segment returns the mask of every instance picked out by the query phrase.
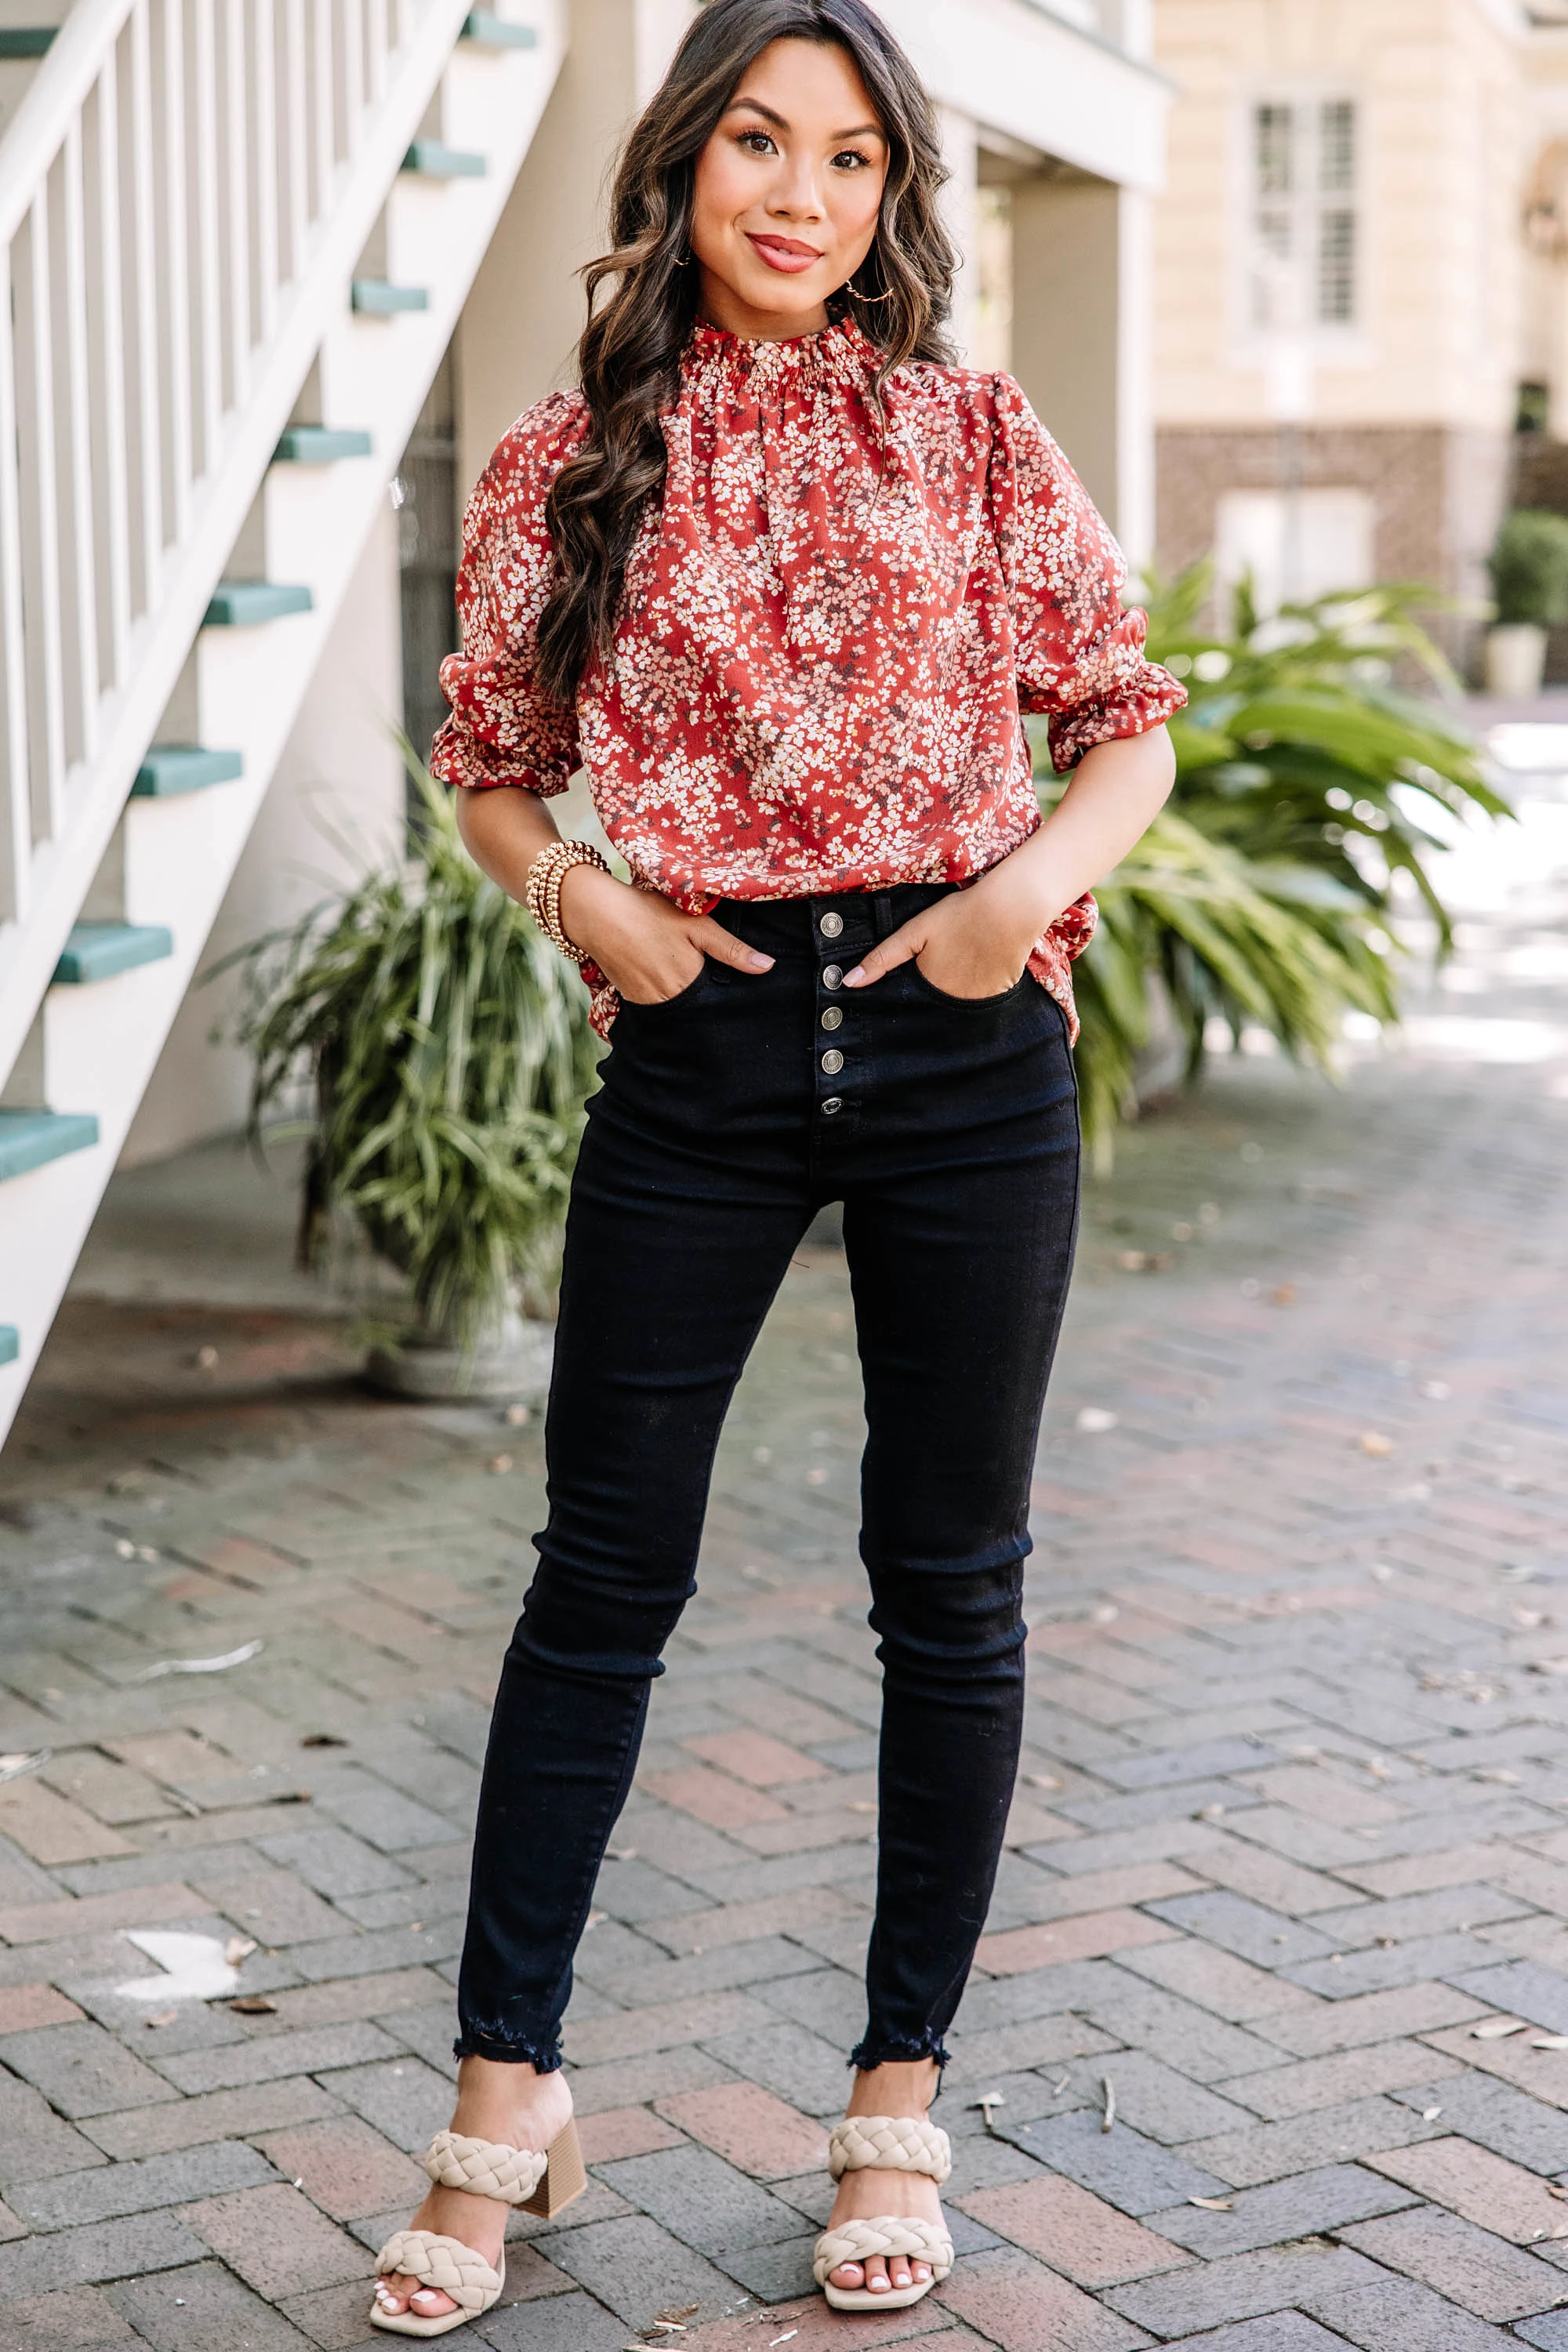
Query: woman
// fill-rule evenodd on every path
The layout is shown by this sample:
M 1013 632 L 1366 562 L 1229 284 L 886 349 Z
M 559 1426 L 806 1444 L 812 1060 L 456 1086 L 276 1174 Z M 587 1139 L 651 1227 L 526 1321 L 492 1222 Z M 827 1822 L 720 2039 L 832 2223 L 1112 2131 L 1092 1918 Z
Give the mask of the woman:
M 1068 967 L 1093 929 L 1088 887 L 1133 845 L 1167 795 L 1174 766 L 1163 726 L 1183 690 L 1143 658 L 1144 618 L 1121 607 L 1121 559 L 1074 476 L 1011 380 L 954 368 L 942 333 L 953 259 L 936 209 L 942 173 L 931 108 L 910 66 L 863 0 L 710 0 L 627 144 L 613 198 L 614 252 L 591 268 L 579 391 L 542 401 L 505 438 L 469 505 L 460 589 L 465 648 L 442 672 L 452 711 L 436 747 L 472 855 L 583 966 L 611 1052 L 574 1182 L 548 1431 L 550 1524 L 501 1678 L 483 1782 L 461 1984 L 458 2114 L 426 2159 L 433 2193 L 380 2258 L 375 2324 L 405 2334 L 441 2334 L 495 2300 L 508 2201 L 552 2211 L 582 2183 L 558 2035 L 595 1876 L 633 1774 L 651 1676 L 692 1584 L 712 1454 L 731 1392 L 784 1270 L 817 1208 L 841 1200 L 867 1397 L 862 1540 L 884 1673 L 877 1909 L 868 1963 L 868 2023 L 831 2160 L 840 2189 L 815 2268 L 834 2305 L 889 2309 L 919 2299 L 952 2262 L 938 2197 L 948 2143 L 925 2119 L 992 1886 L 1016 1768 L 1023 1696 L 1021 1591 L 1031 1459 L 1074 1246 L 1078 1154 Z M 545 804 L 581 761 L 632 886 L 557 835 Z M 1046 714 L 1068 791 L 1042 825 L 1019 710 Z

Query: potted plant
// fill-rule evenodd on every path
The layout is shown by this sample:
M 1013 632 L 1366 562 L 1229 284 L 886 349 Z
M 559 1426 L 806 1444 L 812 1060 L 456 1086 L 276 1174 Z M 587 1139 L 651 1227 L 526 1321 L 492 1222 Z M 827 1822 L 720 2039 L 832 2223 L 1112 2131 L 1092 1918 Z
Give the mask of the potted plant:
M 295 926 L 243 950 L 246 983 L 237 1035 L 254 1057 L 248 1127 L 254 1140 L 291 1123 L 307 1135 L 298 1245 L 301 1265 L 321 1267 L 347 1222 L 405 1285 L 407 1327 L 383 1333 L 366 1365 L 373 1382 L 401 1394 L 525 1399 L 545 1386 L 561 1239 L 570 1178 L 600 1048 L 588 1027 L 586 992 L 523 910 L 477 869 L 461 845 L 447 794 L 411 759 L 422 811 L 410 859 L 376 872 Z
M 1550 511 L 1523 509 L 1508 513 L 1501 524 L 1489 562 L 1497 617 L 1486 641 L 1486 687 L 1491 696 L 1511 701 L 1534 699 L 1542 691 L 1548 629 L 1568 618 L 1568 520 Z

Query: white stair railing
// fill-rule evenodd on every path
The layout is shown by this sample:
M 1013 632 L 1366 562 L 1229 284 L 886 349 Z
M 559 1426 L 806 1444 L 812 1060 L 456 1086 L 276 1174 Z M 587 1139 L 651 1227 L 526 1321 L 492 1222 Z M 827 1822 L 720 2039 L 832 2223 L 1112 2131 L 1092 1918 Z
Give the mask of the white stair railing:
M 347 281 L 463 24 L 468 0 L 76 0 L 0 143 L 0 1083 L 12 1066 L 312 356 L 321 307 L 308 299 L 313 278 Z

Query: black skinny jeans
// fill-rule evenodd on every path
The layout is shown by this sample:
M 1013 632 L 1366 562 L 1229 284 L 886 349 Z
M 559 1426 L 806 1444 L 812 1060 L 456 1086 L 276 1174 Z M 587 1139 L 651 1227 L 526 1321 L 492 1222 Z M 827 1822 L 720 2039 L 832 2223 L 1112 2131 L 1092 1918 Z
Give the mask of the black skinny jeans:
M 1077 1220 L 1079 1135 L 1073 1073 L 1061 1010 L 1030 974 L 997 999 L 956 1001 L 908 963 L 863 992 L 843 992 L 840 977 L 874 942 L 944 892 L 923 885 L 830 898 L 721 904 L 716 919 L 778 961 L 760 978 L 713 962 L 674 1001 L 621 1009 L 573 1185 L 546 1441 L 550 1520 L 500 1681 L 481 1787 L 456 2051 L 554 2068 L 574 1962 L 604 1850 L 628 1791 L 660 1654 L 691 1592 L 715 1447 L 734 1385 L 793 1254 L 820 1205 L 840 1199 L 867 1404 L 860 1537 L 883 1675 L 877 1915 L 868 1958 L 868 2025 L 854 2063 L 937 2056 L 962 1993 L 991 1895 L 1016 1770 L 1024 1698 L 1022 1589 L 1031 1473 L 1043 1398 L 1069 1277 Z

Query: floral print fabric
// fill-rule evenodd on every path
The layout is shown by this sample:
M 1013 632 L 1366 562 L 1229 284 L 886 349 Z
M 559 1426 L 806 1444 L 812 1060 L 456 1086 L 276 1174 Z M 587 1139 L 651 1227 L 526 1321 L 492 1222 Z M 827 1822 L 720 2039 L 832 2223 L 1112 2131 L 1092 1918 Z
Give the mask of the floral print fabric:
M 544 509 L 551 484 L 588 428 L 581 394 L 554 394 L 526 412 L 498 448 L 468 506 L 458 587 L 464 647 L 440 671 L 452 712 L 435 740 L 433 769 L 451 784 L 557 793 L 583 764 L 604 829 L 638 881 L 697 913 L 722 899 L 821 895 L 975 877 L 1021 844 L 1040 823 L 1022 713 L 1045 714 L 1058 772 L 1096 744 L 1157 727 L 1186 700 L 1181 685 L 1144 656 L 1145 616 L 1121 606 L 1126 565 L 1087 493 L 1012 378 L 916 362 L 894 371 L 875 404 L 876 347 L 850 322 L 792 341 L 750 342 L 700 322 L 684 353 L 679 397 L 664 421 L 668 468 L 662 502 L 647 516 L 628 562 L 612 653 L 585 670 L 573 711 L 552 709 L 532 686 L 535 630 L 553 577 Z M 1087 895 L 1055 921 L 1029 961 L 1076 1025 L 1068 966 L 1093 936 L 1095 904 Z M 616 998 L 591 966 L 596 1026 L 607 1029 Z

